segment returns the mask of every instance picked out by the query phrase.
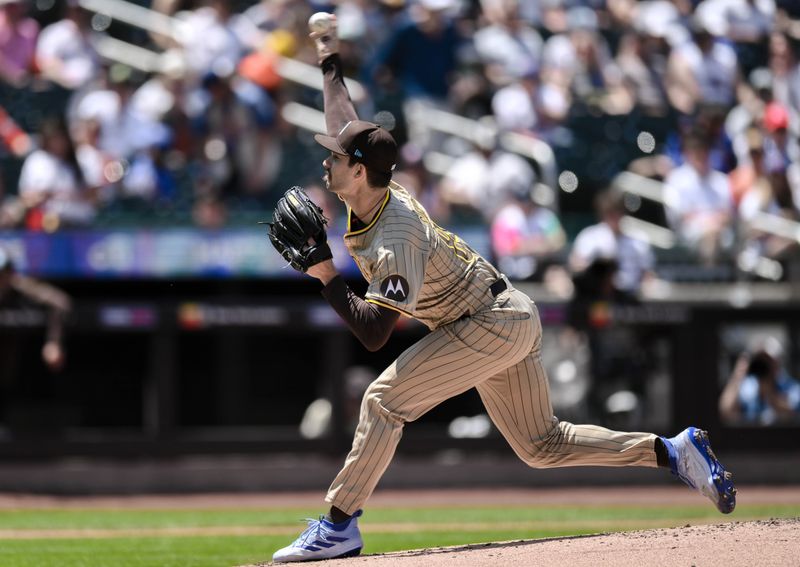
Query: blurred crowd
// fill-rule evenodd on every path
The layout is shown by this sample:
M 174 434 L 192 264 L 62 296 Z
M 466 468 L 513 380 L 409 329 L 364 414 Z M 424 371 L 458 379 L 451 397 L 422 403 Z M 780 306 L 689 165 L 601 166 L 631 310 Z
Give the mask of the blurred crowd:
M 94 2 L 100 12 L 89 11 L 80 0 L 0 0 L 0 129 L 2 173 L 0 227 L 52 232 L 67 227 L 172 224 L 219 228 L 268 209 L 289 185 L 307 185 L 317 196 L 322 156 L 306 130 L 286 112 L 296 103 L 321 110 L 321 92 L 287 78 L 285 58 L 316 65 L 306 26 L 309 14 L 320 10 L 336 12 L 346 72 L 366 88 L 356 100 L 360 115 L 390 127 L 402 148 L 396 180 L 413 192 L 442 224 L 469 223 L 486 228 L 497 264 L 514 279 L 547 278 L 553 265 L 584 271 L 599 260 L 612 270 L 614 287 L 634 293 L 654 275 L 653 236 L 625 219 L 636 213 L 642 199 L 625 197 L 610 185 L 617 174 L 626 170 L 662 183 L 663 223 L 702 266 L 727 262 L 748 273 L 776 275 L 767 269 L 796 255 L 797 241 L 790 224 L 782 233 L 770 219 L 800 219 L 800 3 L 792 0 L 267 0 L 248 2 L 157 0 L 138 4 L 157 12 L 146 19 L 162 26 L 148 31 L 126 22 L 116 2 Z M 489 126 L 486 136 L 452 136 L 412 118 L 441 110 Z M 502 144 L 500 135 L 511 132 L 552 147 L 561 184 L 546 176 L 547 165 Z M 325 204 L 332 216 L 341 215 L 335 202 Z

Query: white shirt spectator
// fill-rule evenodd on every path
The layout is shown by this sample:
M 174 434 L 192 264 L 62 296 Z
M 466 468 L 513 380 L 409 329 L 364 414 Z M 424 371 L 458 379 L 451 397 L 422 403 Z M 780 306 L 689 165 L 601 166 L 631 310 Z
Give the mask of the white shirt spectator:
M 175 16 L 185 23 L 183 29 L 187 31 L 181 39 L 188 67 L 201 77 L 207 73 L 212 72 L 220 76 L 228 76 L 234 72 L 242 54 L 242 47 L 235 33 L 219 19 L 217 12 L 213 8 L 205 7 L 192 11 L 180 12 Z
M 520 83 L 514 83 L 501 89 L 493 96 L 491 104 L 494 116 L 500 129 L 517 131 L 522 130 L 532 131 L 537 126 L 537 115 L 533 99 L 530 92 Z
M 512 193 L 519 194 L 530 190 L 536 181 L 536 174 L 529 162 L 519 155 L 504 151 L 497 151 L 492 154 L 490 161 L 489 182 L 482 199 L 481 206 L 487 218 L 492 218 L 500 205 L 505 202 Z
M 522 25 L 515 34 L 503 25 L 491 25 L 475 32 L 474 43 L 479 56 L 484 63 L 497 65 L 501 68 L 508 79 L 521 76 L 532 67 L 538 67 L 541 55 L 543 42 L 539 34 L 532 28 Z
M 24 198 L 34 197 L 38 194 L 44 194 L 48 195 L 43 204 L 43 210 L 70 224 L 88 224 L 93 218 L 95 213 L 93 207 L 81 199 L 80 188 L 74 171 L 68 164 L 49 153 L 42 150 L 36 150 L 28 156 L 23 165 L 19 180 L 19 194 Z
M 119 95 L 115 91 L 108 89 L 96 89 L 85 93 L 76 104 L 73 118 L 79 120 L 96 120 L 99 124 L 110 123 L 116 121 L 121 111 L 121 104 Z
M 759 185 L 753 187 L 745 194 L 740 203 L 738 209 L 739 218 L 749 223 L 759 213 L 765 213 L 773 215 L 779 215 L 788 211 L 780 205 L 773 195 L 772 190 Z M 795 213 L 800 212 L 796 210 L 792 211 L 793 207 L 788 210 Z
M 161 77 L 154 77 L 141 85 L 135 92 L 131 98 L 131 105 L 137 114 L 148 120 L 155 122 L 162 120 L 166 114 L 170 112 L 176 105 L 176 97 Z
M 21 195 L 28 195 L 39 192 L 48 192 L 61 197 L 70 198 L 78 194 L 78 182 L 71 167 L 51 154 L 42 150 L 36 150 L 24 161 L 19 180 L 19 191 Z
M 564 90 L 554 85 L 546 83 L 540 84 L 535 87 L 535 91 L 531 92 L 522 83 L 514 83 L 497 91 L 491 100 L 492 110 L 498 127 L 502 130 L 529 132 L 533 131 L 545 137 L 549 127 L 547 117 L 564 117 L 569 109 L 571 101 Z M 540 119 L 537 109 L 542 111 L 544 119 Z
M 559 70 L 570 76 L 580 71 L 583 65 L 575 46 L 574 36 L 564 33 L 551 36 L 544 44 L 542 52 L 542 68 Z M 601 69 L 605 69 L 614 64 L 609 47 L 603 36 L 598 33 L 582 29 L 572 33 L 587 34 L 594 45 L 598 62 Z
M 576 70 L 579 64 L 576 51 L 568 35 L 564 34 L 558 34 L 549 38 L 544 44 L 542 56 L 542 66 L 544 67 L 564 70 L 570 74 Z
M 722 29 L 726 30 L 725 36 L 735 41 L 756 42 L 767 36 L 773 28 L 776 9 L 774 0 L 756 0 L 752 3 L 748 0 L 705 0 L 702 4 L 709 13 L 710 17 L 717 18 Z
M 638 291 L 645 275 L 654 269 L 654 256 L 649 245 L 644 239 L 634 238 L 625 234 L 615 234 L 608 224 L 602 222 L 583 229 L 577 236 L 574 242 L 571 254 L 576 259 L 578 264 L 585 265 L 591 264 L 595 259 L 615 259 L 618 264 L 618 270 L 615 277 L 615 284 L 618 289 L 633 293 Z
M 36 52 L 36 61 L 45 76 L 69 89 L 75 89 L 84 85 L 96 76 L 99 70 L 98 56 L 93 46 L 84 36 L 76 23 L 71 20 L 65 19 L 54 23 L 44 28 L 39 35 Z
M 453 204 L 467 205 L 484 214 L 487 219 L 492 218 L 498 207 L 504 203 L 509 192 L 519 187 L 530 188 L 536 180 L 536 176 L 531 165 L 522 157 L 503 151 L 497 151 L 488 156 L 478 151 L 472 151 L 457 159 L 449 168 L 442 180 L 442 195 L 445 200 Z
M 97 148 L 88 144 L 81 144 L 76 147 L 76 158 L 87 185 L 91 187 L 100 187 L 107 184 L 106 174 L 105 170 L 108 160 L 104 154 Z
M 119 94 L 112 90 L 96 90 L 85 95 L 77 105 L 75 115 L 76 119 L 95 120 L 101 124 L 100 149 L 114 159 L 130 158 L 134 153 L 166 142 L 170 135 L 169 128 L 157 120 L 161 108 L 147 105 L 154 100 L 153 96 L 140 95 L 141 87 L 124 106 Z M 152 83 L 146 83 L 143 87 L 152 88 Z M 172 99 L 166 97 L 166 102 L 172 103 Z
M 695 241 L 706 231 L 704 214 L 732 213 L 733 203 L 727 176 L 719 171 L 711 170 L 703 177 L 688 162 L 670 172 L 665 181 L 664 197 L 671 223 L 690 243 Z
M 701 49 L 694 42 L 690 41 L 676 49 L 676 56 L 684 60 L 688 67 L 698 87 L 700 99 L 704 103 L 732 106 L 735 101 L 735 88 L 737 77 L 737 58 L 736 53 L 731 46 L 717 41 L 707 53 L 703 53 Z
M 478 210 L 482 201 L 482 195 L 485 191 L 490 178 L 490 172 L 489 161 L 485 154 L 478 151 L 472 151 L 456 159 L 447 170 L 442 180 L 442 193 L 444 198 L 451 203 L 471 206 Z

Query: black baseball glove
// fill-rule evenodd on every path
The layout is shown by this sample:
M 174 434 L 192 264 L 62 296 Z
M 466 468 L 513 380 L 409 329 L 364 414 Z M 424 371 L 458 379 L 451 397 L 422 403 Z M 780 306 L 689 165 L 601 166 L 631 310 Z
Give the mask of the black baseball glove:
M 289 264 L 298 271 L 305 272 L 313 265 L 332 258 L 331 250 L 328 245 L 325 227 L 327 220 L 322 213 L 322 209 L 312 201 L 301 187 L 295 186 L 288 190 L 278 202 L 274 212 L 272 222 L 267 224 L 269 238 L 274 247 Z

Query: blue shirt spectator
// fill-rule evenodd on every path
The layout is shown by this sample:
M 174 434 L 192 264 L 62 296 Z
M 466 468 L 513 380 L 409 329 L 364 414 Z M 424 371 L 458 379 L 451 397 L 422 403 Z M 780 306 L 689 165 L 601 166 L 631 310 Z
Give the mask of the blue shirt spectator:
M 372 67 L 372 79 L 375 80 L 382 70 L 389 70 L 395 80 L 401 84 L 405 97 L 422 97 L 443 100 L 447 98 L 453 73 L 457 70 L 458 54 L 462 39 L 452 20 L 446 16 L 445 9 L 431 9 L 434 3 L 444 6 L 446 2 L 426 0 L 415 7 L 418 11 L 395 29 L 384 45 L 380 47 Z
M 753 374 L 748 374 L 741 385 L 738 398 L 742 419 L 748 422 L 769 425 L 778 420 L 780 416 L 779 412 L 768 400 L 767 396 L 763 395 L 760 377 Z M 800 383 L 782 371 L 774 380 L 774 395 L 784 398 L 787 406 L 794 412 L 800 411 Z
M 800 382 L 789 376 L 775 355 L 766 349 L 760 349 L 750 356 L 743 355 L 739 357 L 731 377 L 720 398 L 719 406 L 722 419 L 728 422 L 761 425 L 773 425 L 780 422 L 796 420 L 800 417 Z

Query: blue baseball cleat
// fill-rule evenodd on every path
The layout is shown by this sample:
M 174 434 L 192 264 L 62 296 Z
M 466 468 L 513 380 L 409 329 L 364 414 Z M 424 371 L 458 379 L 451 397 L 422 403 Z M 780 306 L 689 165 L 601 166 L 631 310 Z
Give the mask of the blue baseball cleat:
M 363 513 L 360 509 L 348 520 L 339 524 L 334 524 L 325 517 L 321 517 L 317 520 L 308 520 L 308 526 L 292 544 L 275 552 L 273 556 L 273 562 L 279 563 L 309 561 L 358 556 L 362 550 L 363 543 L 356 519 Z
M 693 427 L 688 427 L 676 436 L 671 438 L 660 437 L 668 450 L 671 472 L 691 487 L 697 490 L 712 501 L 721 513 L 728 514 L 734 510 L 736 503 L 736 489 L 733 482 L 731 473 L 725 470 L 712 451 L 707 432 Z

